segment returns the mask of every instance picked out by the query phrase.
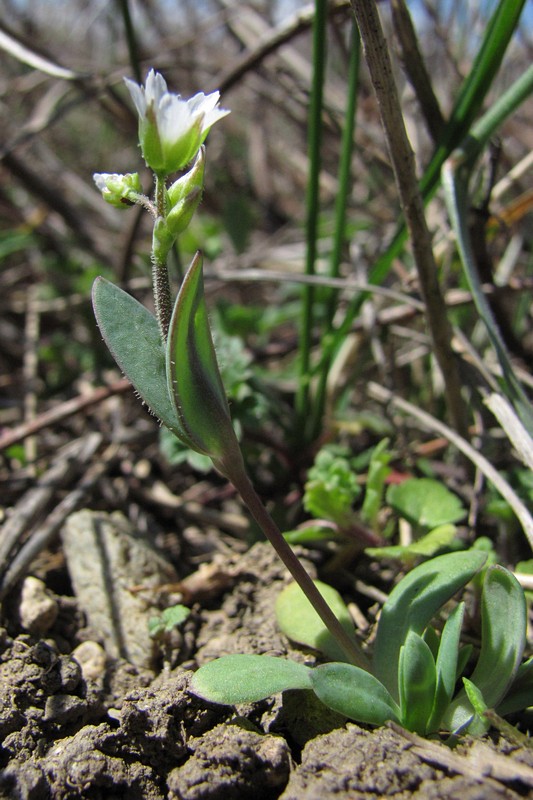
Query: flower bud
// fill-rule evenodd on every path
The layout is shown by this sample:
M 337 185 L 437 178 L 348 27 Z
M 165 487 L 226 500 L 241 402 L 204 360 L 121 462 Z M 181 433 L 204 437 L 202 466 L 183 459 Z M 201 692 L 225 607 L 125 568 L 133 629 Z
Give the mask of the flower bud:
M 122 209 L 126 208 L 138 202 L 142 194 L 142 187 L 138 173 L 117 174 L 99 173 L 94 173 L 93 178 L 97 187 L 101 192 L 104 200 L 115 207 Z
M 155 263 L 160 264 L 165 264 L 168 254 L 176 239 L 176 235 L 171 232 L 167 224 L 167 220 L 162 217 L 158 217 L 155 221 L 154 225 L 152 241 L 152 257 Z
M 169 187 L 166 198 L 169 209 L 167 215 L 166 220 L 169 231 L 176 236 L 187 228 L 201 200 L 203 187 L 205 164 L 205 148 L 202 146 L 191 170 L 176 181 Z

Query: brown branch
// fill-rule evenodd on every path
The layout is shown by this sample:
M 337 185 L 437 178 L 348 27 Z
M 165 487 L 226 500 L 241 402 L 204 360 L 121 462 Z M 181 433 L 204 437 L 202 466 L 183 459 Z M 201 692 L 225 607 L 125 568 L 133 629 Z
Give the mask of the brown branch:
M 107 387 L 100 387 L 92 392 L 80 395 L 62 403 L 43 413 L 31 420 L 3 433 L 0 437 L 0 452 L 49 426 L 50 426 L 103 401 L 114 395 L 122 393 L 132 388 L 130 382 L 125 378 Z

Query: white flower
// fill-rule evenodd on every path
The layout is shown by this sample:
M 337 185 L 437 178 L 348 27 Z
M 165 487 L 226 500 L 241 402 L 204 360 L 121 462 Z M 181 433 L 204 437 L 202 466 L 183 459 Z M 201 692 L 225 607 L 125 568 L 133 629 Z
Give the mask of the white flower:
M 187 101 L 179 95 L 168 92 L 167 85 L 162 75 L 151 70 L 147 76 L 145 88 L 128 79 L 125 81 L 139 116 L 139 139 L 146 164 L 160 176 L 165 176 L 183 168 L 196 156 L 212 125 L 228 114 L 228 110 L 217 108 L 220 95 L 218 91 L 209 94 L 199 93 Z

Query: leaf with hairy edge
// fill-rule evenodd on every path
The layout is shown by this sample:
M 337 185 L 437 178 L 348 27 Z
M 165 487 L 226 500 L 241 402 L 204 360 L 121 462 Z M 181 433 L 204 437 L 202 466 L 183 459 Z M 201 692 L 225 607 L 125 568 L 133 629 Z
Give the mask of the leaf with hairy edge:
M 313 690 L 320 700 L 330 708 L 358 722 L 374 725 L 381 725 L 390 720 L 400 721 L 399 709 L 387 690 L 372 674 L 356 666 L 344 663 L 327 663 L 310 670 L 310 677 Z
M 194 675 L 191 681 L 190 688 L 193 693 L 209 701 L 229 705 L 259 701 L 273 694 L 292 689 L 311 689 L 310 668 L 299 663 L 282 658 L 260 655 L 237 654 L 224 656 L 202 666 Z
M 139 302 L 120 288 L 103 278 L 98 276 L 93 285 L 92 296 L 94 312 L 101 334 L 117 364 L 133 385 L 135 389 L 154 415 L 179 438 L 189 446 L 194 446 L 182 426 L 170 398 L 167 385 L 164 348 L 156 318 Z
M 217 466 L 222 462 L 230 467 L 232 460 L 241 461 L 240 452 L 232 424 L 227 399 L 219 371 L 210 330 L 204 292 L 201 254 L 197 252 L 185 276 L 177 298 L 169 329 L 166 359 L 168 389 L 179 420 L 195 450 L 211 457 Z
M 398 699 L 398 665 L 400 650 L 410 629 L 421 635 L 437 611 L 461 588 L 468 582 L 485 563 L 486 554 L 479 551 L 472 550 L 465 552 L 451 553 L 436 557 L 416 567 L 402 579 L 392 591 L 381 612 L 374 649 L 373 672 L 388 689 L 394 698 Z

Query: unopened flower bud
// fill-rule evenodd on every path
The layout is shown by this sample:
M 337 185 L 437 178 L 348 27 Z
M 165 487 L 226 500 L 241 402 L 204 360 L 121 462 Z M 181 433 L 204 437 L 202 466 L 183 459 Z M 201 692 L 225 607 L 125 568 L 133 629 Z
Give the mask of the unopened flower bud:
M 142 195 L 142 187 L 138 173 L 117 174 L 99 173 L 94 173 L 93 178 L 97 187 L 101 192 L 104 200 L 115 207 L 122 209 L 126 208 L 138 202 Z
M 162 264 L 166 263 L 167 256 L 176 239 L 176 235 L 171 232 L 167 224 L 167 220 L 163 217 L 159 217 L 155 220 L 152 241 L 152 257 L 155 263 Z
M 167 194 L 167 200 L 169 209 L 166 220 L 170 232 L 176 236 L 187 228 L 201 200 L 203 188 L 205 165 L 205 148 L 201 147 L 192 169 L 172 184 L 169 188 Z

